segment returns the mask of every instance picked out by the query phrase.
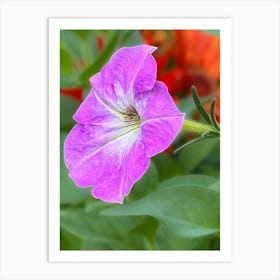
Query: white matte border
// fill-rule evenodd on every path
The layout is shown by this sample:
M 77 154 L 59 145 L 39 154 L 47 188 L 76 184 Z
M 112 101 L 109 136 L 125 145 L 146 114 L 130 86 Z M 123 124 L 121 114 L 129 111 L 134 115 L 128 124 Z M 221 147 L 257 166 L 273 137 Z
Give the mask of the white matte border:
M 230 19 L 226 18 L 214 19 L 206 19 L 198 18 L 194 19 L 178 18 L 163 18 L 159 19 L 151 18 L 147 19 L 141 18 L 124 18 L 104 19 L 100 18 L 90 19 L 71 19 L 49 19 L 49 108 L 50 112 L 49 129 L 49 261 L 64 261 L 78 262 L 91 261 L 95 262 L 114 261 L 134 262 L 145 261 L 170 262 L 187 261 L 191 262 L 206 261 L 214 262 L 221 261 L 230 261 L 231 257 L 231 194 L 231 101 L 231 97 L 230 93 L 231 89 L 231 39 Z M 59 68 L 60 30 L 83 29 L 93 30 L 116 29 L 128 29 L 126 28 L 139 30 L 144 29 L 165 29 L 176 30 L 180 29 L 184 30 L 201 29 L 216 29 L 220 30 L 220 38 L 221 43 L 220 50 L 221 71 L 220 75 L 221 109 L 221 162 L 220 175 L 221 179 L 220 214 L 220 250 L 200 250 L 196 251 L 192 250 L 180 251 L 127 251 L 90 251 L 82 250 L 78 251 L 60 250 L 60 239 L 59 230 L 60 224 L 59 213 L 60 209 L 59 198 L 59 162 L 59 79 L 60 75 Z

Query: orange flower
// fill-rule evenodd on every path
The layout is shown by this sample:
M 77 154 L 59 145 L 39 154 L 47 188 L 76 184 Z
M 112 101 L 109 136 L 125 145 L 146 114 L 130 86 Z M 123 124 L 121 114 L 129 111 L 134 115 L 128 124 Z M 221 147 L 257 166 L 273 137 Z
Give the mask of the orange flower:
M 206 96 L 216 94 L 217 98 L 216 110 L 217 114 L 217 118 L 219 121 L 219 90 L 220 68 L 220 37 L 197 30 L 175 30 L 171 31 L 155 30 L 146 30 L 141 31 L 144 43 L 157 46 L 158 50 L 154 53 L 158 66 L 158 80 L 164 81 L 167 85 L 172 96 L 183 97 L 190 94 L 191 85 L 195 85 L 200 96 Z M 206 105 L 207 109 L 211 106 Z
M 197 30 L 177 30 L 173 32 L 176 44 L 175 53 L 179 63 L 181 63 L 186 67 L 198 68 L 205 75 L 209 78 L 215 80 L 219 80 L 220 74 L 220 38 L 217 36 L 208 34 L 204 32 Z

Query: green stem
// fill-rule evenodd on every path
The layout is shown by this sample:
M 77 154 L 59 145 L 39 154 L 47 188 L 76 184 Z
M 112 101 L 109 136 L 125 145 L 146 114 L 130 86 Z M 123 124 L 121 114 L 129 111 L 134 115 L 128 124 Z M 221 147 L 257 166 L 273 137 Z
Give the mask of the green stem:
M 183 127 L 183 131 L 196 133 L 201 134 L 202 134 L 207 131 L 212 131 L 213 129 L 212 127 L 204 124 L 202 124 L 198 122 L 186 119 L 184 121 Z

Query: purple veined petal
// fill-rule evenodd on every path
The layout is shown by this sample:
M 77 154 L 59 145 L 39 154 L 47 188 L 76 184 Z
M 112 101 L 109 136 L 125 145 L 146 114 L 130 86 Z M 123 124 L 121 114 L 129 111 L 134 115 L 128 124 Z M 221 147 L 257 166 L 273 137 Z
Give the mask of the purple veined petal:
M 150 158 L 145 156 L 145 149 L 137 140 L 125 156 L 122 157 L 120 164 L 114 164 L 119 161 L 114 162 L 110 160 L 107 163 L 109 167 L 107 168 L 115 170 L 110 174 L 110 176 L 108 180 L 102 184 L 98 184 L 92 191 L 92 195 L 96 198 L 109 202 L 123 203 L 124 197 L 128 195 L 131 190 L 133 186 L 144 174 L 147 170 L 149 166 L 150 162 Z
M 148 55 L 145 60 L 142 67 L 141 68 L 138 73 L 134 82 L 132 94 L 134 99 L 138 100 L 142 97 L 142 93 L 145 93 L 151 90 L 154 86 L 156 82 L 156 73 L 157 67 L 156 62 L 153 56 L 152 55 Z
M 150 90 L 154 86 L 156 79 L 156 72 L 157 68 L 155 60 L 151 54 L 156 48 L 148 45 L 141 45 L 134 47 L 125 47 L 120 49 L 114 53 L 109 62 L 109 63 L 104 66 L 101 71 L 90 78 L 90 83 L 97 94 L 103 102 L 115 108 L 122 108 L 132 103 L 132 92 L 142 92 Z
M 152 157 L 168 148 L 182 128 L 183 118 L 182 116 L 175 116 L 173 117 L 164 118 L 160 119 L 156 119 L 145 122 L 141 125 L 141 130 L 143 139 L 142 142 L 146 148 L 146 154 L 148 157 Z
M 67 137 L 64 144 L 64 152 L 65 162 L 70 171 L 69 175 L 76 184 L 81 187 L 86 187 L 95 186 L 92 192 L 93 196 L 108 202 L 113 202 L 122 203 L 124 198 L 129 192 L 133 185 L 145 172 L 149 165 L 150 159 L 146 157 L 145 149 L 140 140 L 141 136 L 139 127 L 137 128 L 129 127 L 121 128 L 121 131 L 114 129 L 114 130 L 98 126 L 78 124 L 71 131 Z
M 175 104 L 164 83 L 160 81 L 156 81 L 155 85 L 150 92 L 143 93 L 140 100 L 135 102 L 135 106 L 140 116 L 142 121 L 145 121 L 151 119 L 165 117 L 176 116 L 180 115 L 181 117 L 185 115 L 179 111 Z
M 119 126 L 121 125 L 119 117 L 119 112 L 115 110 L 106 104 L 102 103 L 94 91 L 92 89 L 86 98 L 82 103 L 74 115 L 73 118 L 76 122 L 84 124 L 101 124 L 104 126 Z
M 182 127 L 184 119 L 184 115 L 178 110 L 174 102 L 169 94 L 165 85 L 161 82 L 156 82 L 154 88 L 144 96 L 142 98 L 141 102 L 137 102 L 137 109 L 142 121 L 141 125 L 142 141 L 146 148 L 147 156 L 151 157 L 165 150 L 173 141 L 177 135 L 180 131 Z

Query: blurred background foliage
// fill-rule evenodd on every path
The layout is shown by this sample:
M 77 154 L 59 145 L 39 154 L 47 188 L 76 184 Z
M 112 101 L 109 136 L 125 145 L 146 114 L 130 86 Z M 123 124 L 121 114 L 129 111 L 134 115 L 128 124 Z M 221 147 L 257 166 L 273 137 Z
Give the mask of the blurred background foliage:
M 158 68 L 157 79 L 165 82 L 178 108 L 185 113 L 187 118 L 202 121 L 198 114 L 190 93 L 191 86 L 195 85 L 206 110 L 210 110 L 210 103 L 213 97 L 217 98 L 216 114 L 218 122 L 220 118 L 220 45 L 219 30 L 83 30 L 61 30 L 60 37 L 60 156 L 60 217 L 61 231 L 60 250 L 220 250 L 220 197 L 219 193 L 220 161 L 220 144 L 218 139 L 209 139 L 191 145 L 177 154 L 173 154 L 174 149 L 195 136 L 181 132 L 170 147 L 164 152 L 154 157 L 147 172 L 135 185 L 123 205 L 110 204 L 94 199 L 90 194 L 91 188 L 77 188 L 68 175 L 68 171 L 63 160 L 63 145 L 65 137 L 74 125 L 72 116 L 89 92 L 90 88 L 89 78 L 99 71 L 117 49 L 126 46 L 133 46 L 145 43 L 159 47 L 154 53 Z

